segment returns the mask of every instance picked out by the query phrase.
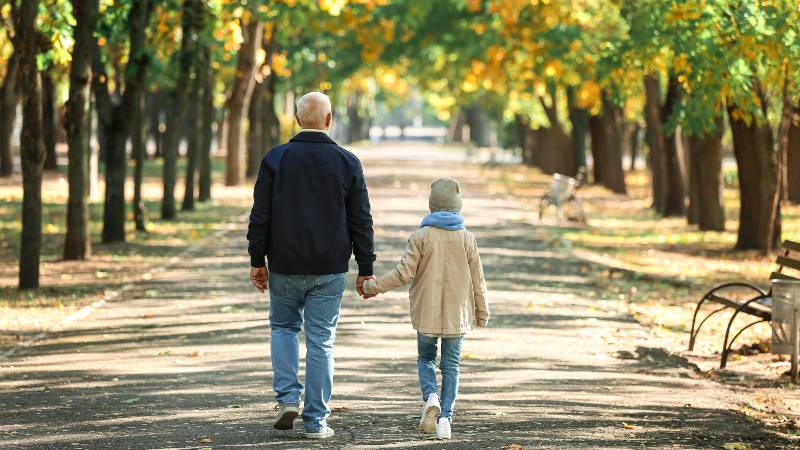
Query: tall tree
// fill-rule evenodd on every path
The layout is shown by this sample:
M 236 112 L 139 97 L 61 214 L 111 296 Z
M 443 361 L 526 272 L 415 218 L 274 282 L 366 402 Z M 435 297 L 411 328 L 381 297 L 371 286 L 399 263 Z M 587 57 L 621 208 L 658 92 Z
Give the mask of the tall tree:
M 145 96 L 140 96 L 137 103 L 134 107 L 132 122 L 131 143 L 132 157 L 134 161 L 134 173 L 133 178 L 134 184 L 134 188 L 132 204 L 132 210 L 134 221 L 136 231 L 143 232 L 147 231 L 146 222 L 146 213 L 142 190 L 143 186 L 144 162 L 146 153 L 148 130 L 148 121 L 146 115 Z
M 189 101 L 189 111 L 187 157 L 183 201 L 181 210 L 188 211 L 194 210 L 195 198 L 195 178 L 197 171 L 197 165 L 203 143 L 204 110 L 203 105 L 204 91 L 208 86 L 207 80 L 208 72 L 205 67 L 209 65 L 209 61 L 205 60 L 206 52 L 202 50 L 197 50 L 197 57 L 195 75 L 191 88 L 191 97 Z M 202 29 L 203 13 L 202 3 L 196 13 L 200 15 L 197 19 L 197 28 Z
M 248 108 L 254 84 L 254 73 L 256 66 L 256 54 L 262 39 L 262 25 L 254 11 L 248 11 L 247 16 L 243 17 L 241 27 L 244 40 L 239 49 L 238 53 L 236 73 L 230 95 L 227 101 L 228 130 L 227 135 L 226 185 L 233 186 L 244 183 L 245 167 L 241 142 L 244 115 Z
M 124 91 L 119 102 L 113 101 L 108 85 L 108 76 L 102 59 L 101 48 L 96 38 L 94 43 L 93 68 L 95 75 L 92 79 L 93 90 L 95 97 L 99 124 L 102 130 L 101 150 L 105 157 L 105 190 L 102 239 L 104 243 L 125 241 L 125 184 L 127 160 L 126 155 L 126 144 L 133 123 L 130 119 L 135 115 L 135 110 L 140 103 L 140 97 L 144 91 L 144 78 L 150 57 L 145 49 L 147 23 L 153 6 L 149 0 L 132 1 L 128 14 L 127 23 L 130 44 L 128 62 L 125 68 Z
M 786 159 L 786 199 L 792 202 L 800 204 L 800 106 L 795 105 L 793 109 L 793 116 L 790 124 L 789 137 Z
M 5 177 L 12 175 L 13 171 L 13 163 L 11 147 L 11 137 L 16 116 L 16 112 L 19 99 L 18 89 L 19 77 L 19 62 L 20 56 L 15 42 L 18 37 L 18 32 L 14 32 L 18 19 L 18 15 L 16 6 L 17 2 L 13 1 L 10 3 L 11 13 L 11 23 L 4 27 L 10 41 L 14 46 L 14 50 L 6 65 L 6 75 L 0 88 L 0 176 Z
M 20 75 L 20 88 L 23 104 L 23 117 L 20 153 L 21 157 L 23 181 L 22 226 L 19 265 L 19 289 L 35 288 L 39 287 L 42 232 L 42 208 L 41 193 L 42 173 L 45 155 L 44 144 L 42 138 L 42 113 L 41 78 L 37 65 L 37 58 L 42 40 L 42 36 L 37 26 L 36 20 L 39 6 L 39 0 L 25 0 L 19 6 L 19 16 L 15 46 L 15 52 L 19 52 Z
M 44 166 L 45 170 L 52 171 L 57 169 L 56 142 L 57 127 L 55 97 L 55 83 L 49 69 L 42 70 L 42 91 L 43 137 L 46 152 L 46 156 Z
M 198 201 L 203 202 L 211 200 L 212 172 L 211 162 L 212 128 L 215 121 L 214 93 L 215 79 L 214 69 L 210 63 L 205 67 L 199 69 L 205 71 L 205 85 L 203 89 L 203 112 L 202 139 L 200 149 L 198 168 Z M 203 50 L 203 61 L 210 61 L 211 55 L 210 47 L 206 45 Z
M 68 175 L 69 195 L 67 207 L 66 234 L 63 253 L 64 260 L 85 260 L 91 256 L 91 242 L 89 232 L 88 178 L 89 146 L 91 126 L 90 121 L 90 86 L 92 74 L 91 66 L 92 58 L 92 43 L 98 11 L 98 0 L 72 0 L 73 14 L 75 19 L 73 52 L 70 73 L 69 98 L 66 105 L 65 121 L 68 143 Z
M 182 134 L 182 126 L 185 115 L 192 75 L 197 51 L 197 42 L 198 38 L 196 25 L 204 3 L 200 0 L 184 0 L 183 8 L 181 48 L 179 55 L 179 74 L 171 94 L 173 109 L 168 118 L 164 145 L 163 186 L 163 197 L 161 207 L 161 219 L 172 219 L 176 217 L 175 195 L 174 191 L 177 177 L 177 165 L 178 149 Z

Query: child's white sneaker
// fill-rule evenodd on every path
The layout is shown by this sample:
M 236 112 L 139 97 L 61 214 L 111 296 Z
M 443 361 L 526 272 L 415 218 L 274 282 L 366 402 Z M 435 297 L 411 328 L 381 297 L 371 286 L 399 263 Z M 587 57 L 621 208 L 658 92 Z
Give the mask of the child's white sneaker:
M 437 427 L 436 422 L 441 412 L 439 396 L 434 393 L 429 394 L 428 398 L 424 406 L 423 405 L 419 426 L 420 431 L 431 433 L 435 431 Z
M 450 419 L 446 418 L 439 418 L 436 425 L 436 439 L 451 439 L 451 424 Z
M 307 439 L 325 439 L 333 437 L 335 434 L 334 430 L 326 425 L 321 428 L 320 430 L 311 432 L 307 430 L 304 434 Z

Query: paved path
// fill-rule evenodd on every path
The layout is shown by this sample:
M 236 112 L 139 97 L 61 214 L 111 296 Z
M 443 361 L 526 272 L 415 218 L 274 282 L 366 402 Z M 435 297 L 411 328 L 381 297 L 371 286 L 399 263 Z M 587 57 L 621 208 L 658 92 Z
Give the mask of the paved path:
M 414 334 L 408 322 L 406 293 L 399 290 L 364 304 L 350 289 L 344 300 L 336 347 L 337 364 L 331 424 L 338 433 L 333 440 L 317 443 L 304 440 L 299 431 L 277 432 L 270 425 L 274 405 L 271 389 L 266 298 L 249 287 L 243 223 L 232 226 L 182 262 L 134 288 L 121 300 L 103 307 L 65 331 L 0 362 L 0 448 L 496 448 L 516 443 L 528 448 L 720 448 L 724 443 L 742 441 L 757 449 L 789 446 L 726 408 L 732 394 L 710 381 L 698 379 L 680 362 L 655 349 L 646 332 L 622 311 L 617 300 L 604 298 L 587 277 L 593 268 L 572 258 L 548 239 L 546 231 L 531 224 L 530 214 L 514 202 L 490 195 L 479 169 L 461 164 L 451 151 L 435 153 L 433 148 L 417 146 L 414 150 L 386 145 L 361 151 L 368 176 L 377 227 L 378 272 L 384 272 L 398 258 L 407 238 L 425 211 L 428 184 L 439 175 L 456 176 L 464 183 L 466 223 L 479 239 L 491 295 L 493 315 L 489 328 L 469 334 L 463 348 L 463 378 L 454 421 L 454 440 L 438 442 L 415 431 L 419 409 Z

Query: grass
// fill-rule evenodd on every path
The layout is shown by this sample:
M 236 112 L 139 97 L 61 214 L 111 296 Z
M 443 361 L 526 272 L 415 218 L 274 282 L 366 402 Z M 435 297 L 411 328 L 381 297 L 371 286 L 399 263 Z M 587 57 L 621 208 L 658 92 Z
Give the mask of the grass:
M 767 289 L 769 275 L 774 268 L 774 256 L 764 256 L 755 251 L 734 251 L 739 217 L 737 179 L 735 172 L 725 174 L 724 199 L 726 211 L 726 230 L 722 232 L 704 232 L 687 224 L 685 218 L 659 218 L 651 208 L 649 180 L 646 171 L 627 172 L 628 195 L 616 195 L 599 186 L 585 186 L 578 192 L 588 216 L 589 226 L 583 227 L 567 224 L 549 227 L 551 233 L 570 242 L 578 255 L 584 255 L 614 267 L 621 267 L 644 275 L 638 277 L 624 276 L 612 270 L 599 270 L 593 276 L 609 295 L 627 300 L 631 311 L 639 320 L 652 326 L 656 334 L 671 340 L 677 348 L 686 348 L 694 305 L 708 288 L 726 281 L 747 281 Z M 538 211 L 538 198 L 548 190 L 551 177 L 533 169 L 520 166 L 505 166 L 487 172 L 494 190 L 516 196 L 529 204 L 530 211 Z M 709 353 L 718 351 L 728 316 L 718 315 L 720 319 L 708 321 L 696 350 Z M 787 205 L 783 210 L 783 239 L 800 240 L 800 205 Z M 742 335 L 741 342 L 769 337 L 769 325 L 760 325 Z M 553 214 L 551 210 L 545 220 L 552 225 Z M 539 220 L 532 214 L 531 221 Z
M 102 197 L 92 199 L 90 206 L 91 224 L 92 256 L 90 260 L 77 262 L 60 260 L 64 240 L 67 193 L 66 168 L 60 167 L 58 171 L 46 174 L 43 184 L 43 231 L 41 277 L 41 288 L 21 291 L 16 288 L 17 280 L 22 189 L 19 175 L 0 181 L 0 347 L 7 345 L 18 336 L 24 336 L 55 327 L 64 316 L 103 295 L 105 291 L 135 280 L 152 267 L 164 264 L 183 250 L 246 213 L 250 205 L 251 187 L 226 187 L 215 184 L 212 189 L 213 201 L 204 203 L 195 202 L 195 211 L 179 211 L 177 219 L 166 221 L 159 219 L 161 188 L 162 160 L 148 160 L 145 164 L 143 192 L 147 214 L 147 232 L 135 232 L 130 211 L 125 243 L 105 244 L 99 243 L 102 226 Z M 218 181 L 222 176 L 225 162 L 216 158 L 213 163 L 213 178 Z M 180 208 L 183 196 L 183 184 L 180 180 L 175 191 L 177 204 Z M 129 204 L 133 189 L 130 177 L 125 188 Z M 179 180 L 185 170 L 185 160 L 180 160 L 178 165 Z M 99 189 L 102 193 L 102 174 Z

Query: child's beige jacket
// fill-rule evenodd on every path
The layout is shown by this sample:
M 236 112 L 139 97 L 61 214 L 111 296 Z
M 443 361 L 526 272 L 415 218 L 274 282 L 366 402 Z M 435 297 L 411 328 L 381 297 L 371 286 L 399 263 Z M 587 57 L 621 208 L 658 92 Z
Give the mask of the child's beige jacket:
M 476 320 L 488 321 L 489 313 L 486 284 L 476 241 L 472 234 L 466 230 L 451 231 L 432 227 L 423 227 L 411 235 L 403 257 L 393 270 L 376 280 L 366 280 L 363 290 L 368 294 L 381 294 L 413 281 L 409 291 L 411 320 L 414 328 L 425 335 L 446 336 L 463 334 L 470 331 Z

